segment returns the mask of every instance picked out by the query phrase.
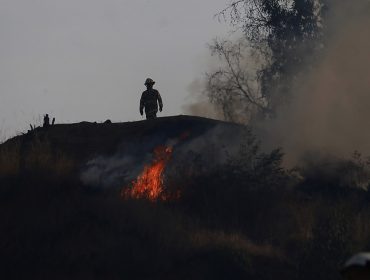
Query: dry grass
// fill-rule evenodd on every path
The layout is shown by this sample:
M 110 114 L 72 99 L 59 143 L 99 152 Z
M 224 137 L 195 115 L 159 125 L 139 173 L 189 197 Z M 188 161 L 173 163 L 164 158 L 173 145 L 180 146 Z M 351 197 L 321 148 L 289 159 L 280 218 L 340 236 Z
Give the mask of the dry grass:
M 354 217 L 353 236 L 353 241 L 356 245 L 356 247 L 361 248 L 368 247 L 369 249 L 370 231 L 370 215 L 369 210 L 357 213 Z
M 47 173 L 53 176 L 71 176 L 78 166 L 78 161 L 67 155 L 57 148 L 53 147 L 47 139 L 41 139 L 36 131 L 32 139 L 26 142 L 18 137 L 11 139 L 13 141 L 2 144 L 0 148 L 0 177 L 9 176 L 13 176 L 21 172 L 35 172 L 35 171 Z
M 19 169 L 20 149 L 20 141 L 14 141 L 16 142 L 11 145 L 2 144 L 1 148 L 0 149 L 0 177 L 2 177 L 19 173 Z
M 253 255 L 274 258 L 281 260 L 287 259 L 286 258 L 281 250 L 275 248 L 270 244 L 258 245 L 245 235 L 239 232 L 226 233 L 221 230 L 212 231 L 207 229 L 200 229 L 196 228 L 189 232 L 187 235 L 191 244 L 196 248 L 214 247 L 221 244 L 231 244 L 238 248 L 243 248 L 248 252 Z

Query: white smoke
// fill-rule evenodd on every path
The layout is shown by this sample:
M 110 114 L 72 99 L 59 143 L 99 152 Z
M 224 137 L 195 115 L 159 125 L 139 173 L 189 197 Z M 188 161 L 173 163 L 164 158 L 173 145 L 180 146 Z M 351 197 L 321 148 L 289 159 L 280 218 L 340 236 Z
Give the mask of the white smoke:
M 90 160 L 86 163 L 80 176 L 80 180 L 85 184 L 91 186 L 105 189 L 113 187 L 120 183 L 126 183 L 134 181 L 144 170 L 144 167 L 149 165 L 156 156 L 153 149 L 158 145 L 173 146 L 173 156 L 168 165 L 170 170 L 172 164 L 179 164 L 186 156 L 189 151 L 202 156 L 210 164 L 214 165 L 226 162 L 229 154 L 237 154 L 243 131 L 242 127 L 232 124 L 225 124 L 223 125 L 218 125 L 212 128 L 194 131 L 187 137 L 178 141 L 175 139 L 168 139 L 161 143 L 162 137 L 139 144 L 133 145 L 124 151 L 120 151 L 111 157 L 103 156 L 97 156 Z

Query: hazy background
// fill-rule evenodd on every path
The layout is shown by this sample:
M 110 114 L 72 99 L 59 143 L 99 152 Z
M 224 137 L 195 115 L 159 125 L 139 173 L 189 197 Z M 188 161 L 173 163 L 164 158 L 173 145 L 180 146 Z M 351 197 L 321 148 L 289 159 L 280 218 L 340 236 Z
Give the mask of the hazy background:
M 231 29 L 228 23 L 220 22 L 213 16 L 227 6 L 228 0 L 175 1 L 167 0 L 144 1 L 92 0 L 0 0 L 0 91 L 1 95 L 0 110 L 0 133 L 1 138 L 13 136 L 18 132 L 24 132 L 29 128 L 29 124 L 41 124 L 42 115 L 48 113 L 51 120 L 54 116 L 57 123 L 70 123 L 83 121 L 100 122 L 110 119 L 114 122 L 133 121 L 142 119 L 138 110 L 141 93 L 145 90 L 144 81 L 149 77 L 157 81 L 155 86 L 161 94 L 164 102 L 164 110 L 159 116 L 179 115 L 188 94 L 188 86 L 206 71 L 210 56 L 205 46 L 216 36 L 228 36 L 227 32 Z
M 284 165 L 288 167 L 307 162 L 318 161 L 325 164 L 348 158 L 357 150 L 365 156 L 370 156 L 370 11 L 370 2 L 366 0 L 346 0 L 348 1 L 332 2 L 329 15 L 326 20 L 325 38 L 327 42 L 325 58 L 316 61 L 317 67 L 308 71 L 306 75 L 294 83 L 290 93 L 292 97 L 289 107 L 284 106 L 278 111 L 275 119 L 262 123 L 253 124 L 257 137 L 262 140 L 263 149 L 267 151 L 277 147 L 283 147 L 286 154 L 284 158 Z M 204 87 L 204 82 L 195 79 L 190 88 L 194 101 L 184 105 L 184 109 L 191 114 L 203 116 L 209 116 L 222 119 L 222 113 L 214 110 L 210 113 L 212 108 L 205 97 L 197 93 Z M 253 60 L 245 53 L 245 65 L 254 64 Z M 211 61 L 218 60 L 214 56 Z M 216 69 L 208 66 L 211 71 Z M 310 55 L 303 53 L 302 57 Z

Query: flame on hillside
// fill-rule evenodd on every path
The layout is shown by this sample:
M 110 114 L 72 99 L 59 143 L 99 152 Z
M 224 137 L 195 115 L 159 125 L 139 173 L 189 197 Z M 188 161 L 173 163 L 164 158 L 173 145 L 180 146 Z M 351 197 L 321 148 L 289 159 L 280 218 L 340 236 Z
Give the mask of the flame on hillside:
M 152 201 L 156 201 L 158 199 L 162 199 L 163 201 L 175 199 L 180 197 L 180 191 L 173 193 L 169 190 L 165 190 L 164 185 L 164 168 L 167 166 L 168 162 L 172 155 L 173 145 L 190 134 L 189 132 L 185 132 L 173 143 L 165 147 L 165 145 L 159 145 L 154 149 L 155 157 L 149 166 L 145 166 L 144 170 L 141 175 L 138 176 L 137 180 L 131 183 L 128 188 L 124 188 L 121 194 L 126 197 L 141 198 L 146 198 Z

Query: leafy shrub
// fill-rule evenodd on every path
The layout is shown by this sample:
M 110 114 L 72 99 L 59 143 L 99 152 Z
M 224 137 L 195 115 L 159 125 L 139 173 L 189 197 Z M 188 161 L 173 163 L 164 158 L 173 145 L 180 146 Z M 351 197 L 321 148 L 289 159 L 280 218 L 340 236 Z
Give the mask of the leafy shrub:
M 256 218 L 256 210 L 261 208 L 261 197 L 268 196 L 271 191 L 283 190 L 290 178 L 288 173 L 281 167 L 283 156 L 281 149 L 277 149 L 268 154 L 260 152 L 260 142 L 258 142 L 249 127 L 245 127 L 244 134 L 237 154 L 232 155 L 228 153 L 226 162 L 217 164 L 208 163 L 206 158 L 199 154 L 189 152 L 186 164 L 182 164 L 183 180 L 186 184 L 180 199 L 180 204 L 186 205 L 190 212 L 200 219 L 205 220 L 207 225 L 214 228 L 224 227 L 231 230 L 236 226 L 244 229 L 249 228 L 254 225 L 252 220 Z

